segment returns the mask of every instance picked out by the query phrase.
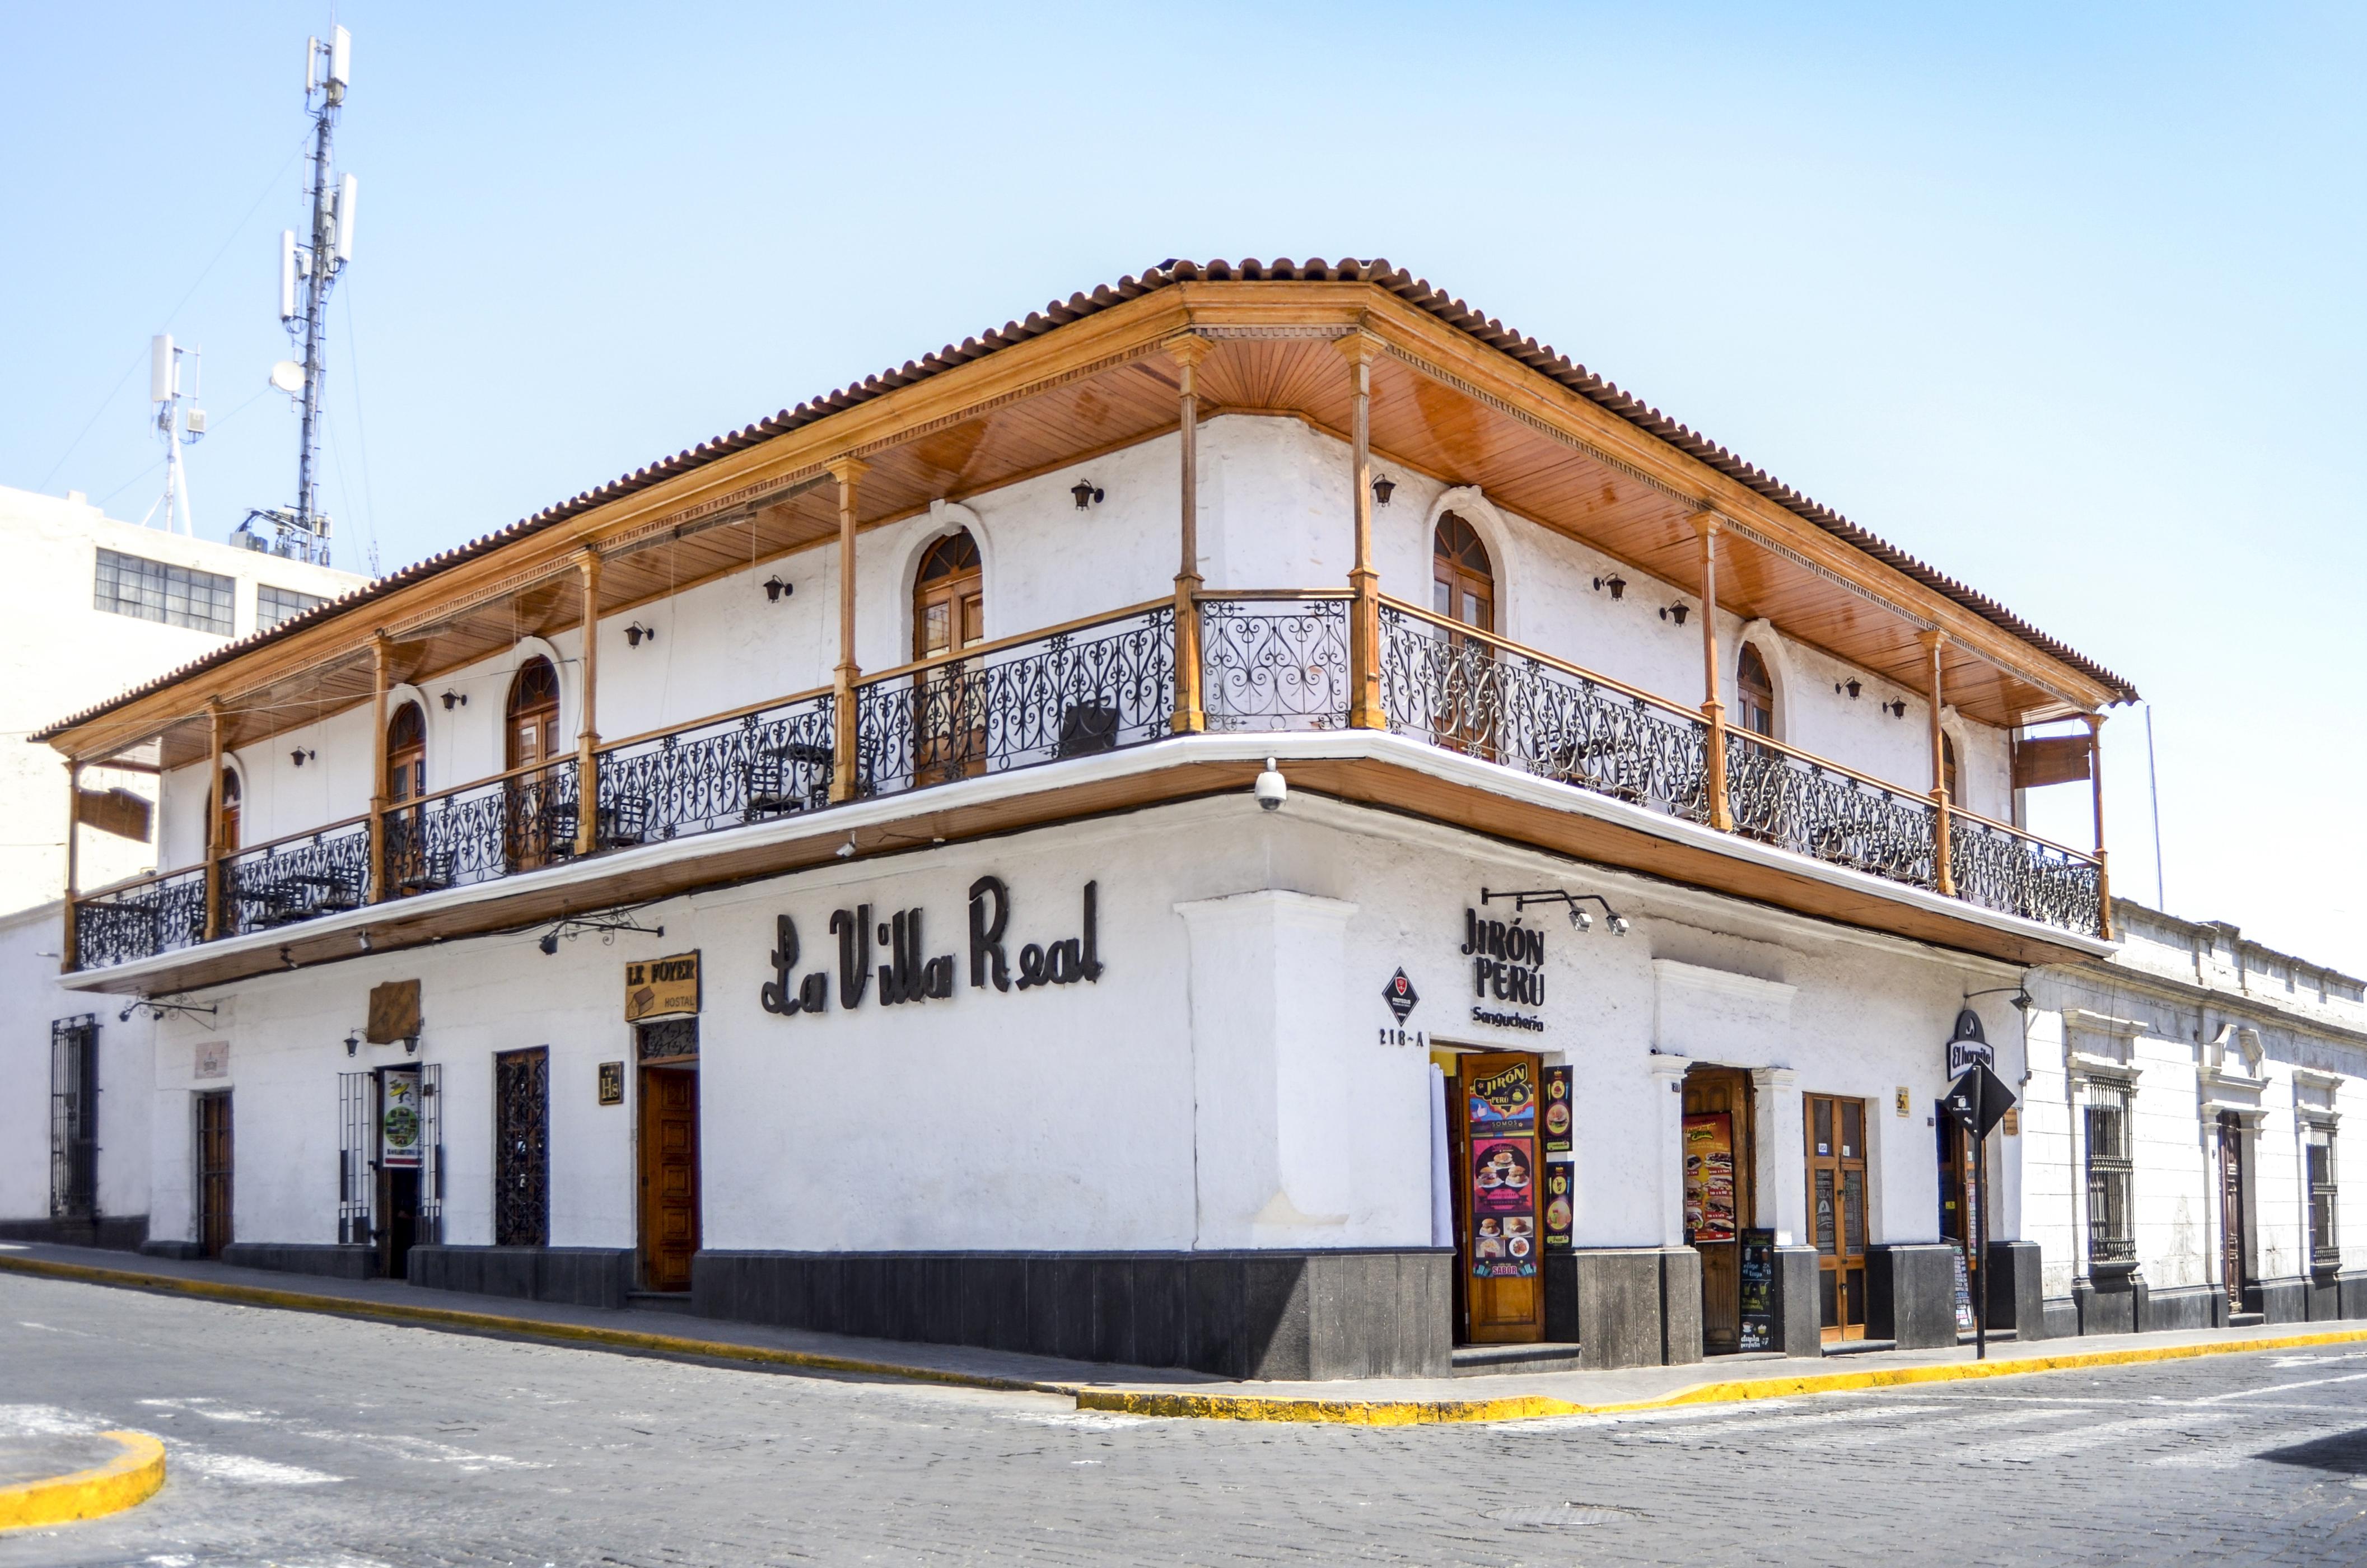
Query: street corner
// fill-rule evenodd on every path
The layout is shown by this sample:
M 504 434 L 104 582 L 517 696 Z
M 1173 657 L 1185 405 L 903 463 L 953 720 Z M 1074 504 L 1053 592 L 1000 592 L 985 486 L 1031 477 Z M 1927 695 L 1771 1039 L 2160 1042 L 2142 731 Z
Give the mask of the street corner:
M 157 1437 L 135 1430 L 51 1432 L 0 1437 L 0 1532 L 62 1524 L 122 1512 L 143 1502 L 163 1487 L 167 1474 L 164 1447 Z

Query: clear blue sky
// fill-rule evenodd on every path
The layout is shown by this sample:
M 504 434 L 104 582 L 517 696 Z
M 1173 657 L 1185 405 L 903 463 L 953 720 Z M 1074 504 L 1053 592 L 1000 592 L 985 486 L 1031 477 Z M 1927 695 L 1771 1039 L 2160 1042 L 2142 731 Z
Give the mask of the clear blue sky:
M 2169 904 L 2361 973 L 2367 966 L 2361 687 L 2361 453 L 2367 25 L 2357 9 L 2239 6 L 1608 6 L 548 7 L 346 5 L 356 60 L 339 162 L 362 178 L 357 255 L 335 308 L 326 506 L 340 519 L 341 564 L 398 564 L 487 531 L 661 455 L 1167 256 L 1386 256 L 1580 360 L 2133 678 L 2155 703 Z M 136 519 L 161 486 L 141 366 L 153 331 L 202 347 L 214 433 L 190 460 L 202 533 L 291 495 L 295 421 L 263 376 L 286 349 L 273 306 L 276 233 L 300 222 L 300 51 L 327 6 L 233 7 L 14 6 L 0 22 L 0 484 L 82 492 Z M 2155 897 L 2142 711 L 2124 709 L 2106 728 L 2116 885 Z M 2038 825 L 2078 840 L 2086 816 L 2073 789 L 2044 801 Z

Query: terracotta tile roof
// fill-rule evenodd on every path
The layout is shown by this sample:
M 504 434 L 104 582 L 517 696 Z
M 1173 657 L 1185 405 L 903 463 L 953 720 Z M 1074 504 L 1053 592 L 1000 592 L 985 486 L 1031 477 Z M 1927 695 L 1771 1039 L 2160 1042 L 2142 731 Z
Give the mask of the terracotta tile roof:
M 38 743 L 259 646 L 617 500 L 861 403 L 1164 288 L 1198 280 L 1360 281 L 1374 284 L 1551 379 L 2113 690 L 2120 703 L 2138 699 L 2134 686 L 1975 590 L 1905 552 L 1531 337 L 1523 336 L 1384 259 L 1195 261 L 1168 259 L 1145 271 L 1047 305 L 1020 320 L 787 409 L 620 476 L 502 528 L 427 558 L 220 649 L 28 736 Z

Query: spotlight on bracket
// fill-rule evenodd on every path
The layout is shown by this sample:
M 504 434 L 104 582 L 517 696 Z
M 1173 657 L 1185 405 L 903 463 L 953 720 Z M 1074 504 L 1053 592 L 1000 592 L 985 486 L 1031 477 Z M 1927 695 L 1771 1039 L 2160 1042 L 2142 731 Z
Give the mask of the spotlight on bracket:
M 583 934 L 598 932 L 606 942 L 611 943 L 617 933 L 634 933 L 663 937 L 663 925 L 645 927 L 633 923 L 623 915 L 596 915 L 590 916 L 571 916 L 561 919 L 538 940 L 538 948 L 544 956 L 555 956 L 561 936 L 571 940 Z
M 1629 920 L 1614 909 L 1602 895 L 1572 893 L 1564 890 L 1553 889 L 1513 892 L 1489 890 L 1483 887 L 1481 896 L 1483 906 L 1498 897 L 1513 900 L 1516 915 L 1531 905 L 1558 903 L 1564 904 L 1572 926 L 1582 932 L 1591 929 L 1592 915 L 1580 906 L 1586 902 L 1602 905 L 1609 930 L 1614 935 L 1624 936 L 1633 928 Z

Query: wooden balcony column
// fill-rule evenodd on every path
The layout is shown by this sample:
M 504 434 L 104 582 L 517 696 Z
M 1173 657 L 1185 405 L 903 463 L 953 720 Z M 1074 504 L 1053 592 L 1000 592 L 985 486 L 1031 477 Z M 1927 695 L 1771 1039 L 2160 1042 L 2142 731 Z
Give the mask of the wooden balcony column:
M 82 763 L 70 758 L 66 763 L 68 814 L 66 844 L 61 972 L 73 972 L 78 966 L 78 856 Z
M 388 744 L 391 647 L 388 634 L 381 629 L 374 632 L 372 642 L 373 684 L 372 779 L 368 805 L 368 901 L 380 902 L 389 896 L 386 853 L 389 757 Z
M 1350 684 L 1348 722 L 1352 728 L 1386 730 L 1388 726 L 1382 680 L 1378 575 L 1373 564 L 1370 426 L 1371 366 L 1381 351 L 1377 338 L 1361 330 L 1334 342 L 1352 369 L 1352 501 L 1353 522 L 1353 562 L 1348 582 L 1353 592 L 1349 634 Z
M 208 709 L 210 759 L 208 779 L 208 813 L 205 857 L 203 934 L 206 940 L 213 940 L 221 935 L 223 897 L 224 740 L 226 724 L 221 698 L 210 699 Z
M 1172 730 L 1176 733 L 1198 733 L 1206 730 L 1199 617 L 1195 597 L 1204 583 L 1197 570 L 1196 517 L 1196 366 L 1212 348 L 1206 339 L 1187 335 L 1168 345 L 1166 352 L 1179 368 L 1180 562 L 1174 584 L 1174 638 L 1175 684 Z
M 597 631 L 601 558 L 595 549 L 586 548 L 577 553 L 583 628 L 581 720 L 577 740 L 578 767 L 577 805 L 574 852 L 579 857 L 589 855 L 597 847 L 599 795 L 597 753 L 599 743 L 596 715 L 597 673 Z
M 857 730 L 855 685 L 860 674 L 855 641 L 856 520 L 857 485 L 869 465 L 850 456 L 832 460 L 826 467 L 838 483 L 840 625 L 841 656 L 835 668 L 832 721 L 832 765 L 829 798 L 833 803 L 854 799 L 856 792 Z
M 2082 715 L 2090 732 L 2091 799 L 2094 852 L 2098 866 L 2099 908 L 2099 935 L 2108 941 L 2114 938 L 2103 815 L 2103 795 L 2101 774 L 2101 731 L 2106 716 L 2100 711 Z
M 1931 772 L 1931 796 L 1934 804 L 1934 880 L 1936 890 L 1944 896 L 1955 895 L 1952 859 L 1951 803 L 1945 783 L 1945 739 L 1942 721 L 1943 700 L 1942 657 L 1946 644 L 1945 635 L 1935 629 L 1920 633 L 1927 653 L 1930 679 L 1929 735 Z
M 1728 790 L 1726 725 L 1716 617 L 1716 543 L 1720 530 L 1719 520 L 1714 512 L 1703 511 L 1692 518 L 1701 542 L 1702 568 L 1701 610 L 1704 665 L 1704 699 L 1701 709 L 1707 724 L 1704 784 L 1707 796 L 1709 825 L 1721 832 L 1733 832 L 1734 823 Z

